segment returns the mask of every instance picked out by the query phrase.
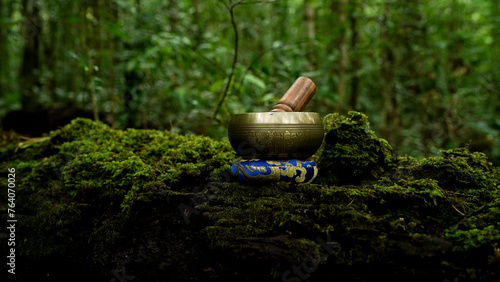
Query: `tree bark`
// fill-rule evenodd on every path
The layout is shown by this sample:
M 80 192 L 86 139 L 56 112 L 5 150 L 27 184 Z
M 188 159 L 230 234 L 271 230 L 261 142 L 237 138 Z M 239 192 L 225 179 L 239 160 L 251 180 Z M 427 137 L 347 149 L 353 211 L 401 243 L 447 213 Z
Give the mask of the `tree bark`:
M 496 28 L 492 28 L 491 30 L 493 39 L 494 54 L 493 58 L 494 58 L 496 62 L 500 62 L 500 7 L 500 2 L 496 0 L 492 0 L 491 3 L 491 18 L 495 19 L 493 23 Z M 499 77 L 500 71 L 499 69 L 495 67 L 497 78 L 497 81 L 500 81 Z M 493 66 L 498 66 L 498 64 L 493 64 Z
M 317 61 L 315 52 L 314 47 L 314 42 L 316 38 L 315 25 L 315 13 L 313 5 L 311 0 L 304 0 L 303 7 L 304 5 L 304 19 L 306 34 L 308 41 L 306 47 L 307 48 L 306 53 L 307 60 L 308 62 L 307 67 L 307 71 L 311 72 L 317 69 Z
M 79 77 L 84 76 L 84 71 L 81 69 L 72 69 L 68 66 L 66 66 L 68 73 L 72 73 L 75 75 L 71 75 L 66 79 L 68 80 L 69 92 L 72 93 L 71 102 L 74 105 L 78 105 L 78 98 L 77 96 L 80 91 L 79 84 Z M 64 46 L 70 50 L 74 50 L 75 54 L 82 54 L 82 49 L 81 44 L 80 44 L 74 40 L 69 36 L 64 36 Z M 68 9 L 70 13 L 65 13 L 65 16 L 69 16 L 78 15 L 80 12 L 80 8 L 76 2 L 70 1 L 68 5 L 71 5 Z M 69 31 L 73 34 L 78 34 L 81 40 L 82 35 L 84 32 L 84 25 L 82 24 L 71 26 Z
M 8 56 L 6 56 L 6 49 L 5 47 L 6 37 L 4 34 L 4 27 L 0 25 L 0 77 L 0 89 L 1 89 L 5 91 L 3 80 L 4 82 L 4 74 L 3 76 L 4 71 L 3 70 L 4 66 L 8 66 L 8 64 L 7 60 Z M 0 19 L 3 19 L 4 15 L 3 14 L 3 9 L 4 5 L 3 0 L 0 0 Z
M 51 98 L 52 103 L 57 103 L 56 87 L 57 75 L 56 70 L 57 56 L 56 58 L 58 44 L 57 39 L 57 23 L 55 19 L 49 17 L 48 22 L 48 29 L 47 36 L 44 42 L 44 61 L 44 67 L 46 74 L 44 79 L 46 80 L 45 89 L 48 93 Z
M 91 45 L 94 50 L 96 55 L 94 59 L 94 65 L 98 66 L 100 70 L 101 63 L 101 59 L 100 54 L 102 53 L 101 50 L 101 41 L 102 37 L 101 22 L 101 9 L 99 0 L 92 0 L 92 15 L 94 18 L 94 24 L 91 24 L 92 28 L 92 34 L 91 38 L 92 42 L 92 45 Z
M 445 128 L 448 136 L 443 141 L 443 147 L 447 143 L 451 141 L 457 140 L 457 132 L 459 125 L 456 121 L 460 119 L 456 114 L 456 107 L 458 103 L 458 90 L 460 87 L 461 75 L 456 75 L 456 70 L 462 68 L 466 68 L 463 63 L 460 53 L 464 46 L 463 41 L 459 39 L 454 39 L 454 36 L 460 28 L 459 22 L 461 21 L 460 9 L 456 0 L 452 0 L 450 4 L 451 13 L 448 28 L 450 36 L 450 49 L 449 56 L 447 59 L 448 63 L 446 67 L 448 69 L 447 74 L 447 83 L 448 93 L 451 97 L 450 103 L 448 103 L 446 112 L 444 114 Z
M 38 72 L 40 67 L 39 55 L 40 47 L 40 40 L 42 31 L 42 27 L 39 7 L 34 0 L 22 0 L 22 14 L 24 18 L 22 26 L 22 33 L 24 41 L 24 46 L 22 54 L 22 62 L 19 75 L 19 81 L 21 96 L 21 103 L 24 110 L 32 111 L 39 107 L 39 99 L 35 89 L 41 86 L 38 76 Z
M 385 43 L 381 51 L 382 62 L 381 66 L 382 82 L 382 97 L 380 131 L 383 138 L 390 142 L 391 132 L 392 132 L 391 121 L 391 113 L 393 112 L 394 80 L 394 72 L 395 60 L 393 51 L 390 44 L 391 40 L 389 33 L 388 19 L 389 15 L 389 5 L 386 1 L 382 22 L 382 42 Z
M 112 128 L 116 128 L 116 107 L 117 99 L 116 82 L 115 59 L 115 43 L 116 39 L 114 35 L 108 31 L 107 42 L 109 50 L 109 92 L 111 104 L 111 107 L 109 115 L 110 123 Z M 108 17 L 108 21 L 113 24 L 118 22 L 118 8 L 117 4 L 113 1 L 107 2 Z
M 197 48 L 201 43 L 203 34 L 203 30 L 200 24 L 200 0 L 192 0 L 193 10 L 193 25 L 194 41 L 194 45 L 193 49 L 197 49 Z
M 90 95 L 91 103 L 92 110 L 94 119 L 99 120 L 97 101 L 95 87 L 95 75 L 94 62 L 93 55 L 91 50 L 92 46 L 94 40 L 88 35 L 92 33 L 93 29 L 92 29 L 88 20 L 84 20 L 86 21 L 82 24 L 84 29 L 82 43 L 82 48 L 85 52 L 86 56 L 86 68 L 85 70 L 88 77 L 88 90 Z M 81 18 L 86 19 L 89 12 L 89 7 L 87 3 L 83 3 L 81 10 Z
M 347 17 L 345 9 L 348 3 L 348 0 L 334 0 L 332 7 L 332 12 L 338 16 L 337 24 L 341 27 L 341 32 L 338 38 L 336 46 L 333 48 L 337 48 L 339 52 L 339 56 L 335 69 L 337 69 L 337 93 L 339 98 L 338 103 L 336 109 L 337 112 L 342 112 L 343 110 L 346 97 L 346 87 L 347 89 L 346 75 L 348 64 L 348 52 L 347 29 Z
M 169 0 L 168 3 L 168 17 L 170 28 L 170 32 L 172 32 L 174 33 L 178 31 L 178 19 L 179 21 L 178 15 L 179 11 L 178 4 L 178 0 Z
M 352 32 L 351 41 L 351 45 L 350 47 L 352 55 L 351 56 L 351 69 L 352 77 L 350 82 L 351 90 L 349 105 L 350 110 L 357 110 L 357 104 L 360 91 L 360 79 L 359 75 L 360 65 L 360 58 L 359 53 L 357 50 L 357 43 L 360 39 L 359 36 L 360 36 L 358 28 L 357 19 L 354 13 L 355 7 L 352 8 L 349 14 L 351 28 Z M 354 3 L 351 5 L 355 5 Z
M 99 112 L 97 98 L 96 88 L 96 84 L 95 80 L 97 75 L 101 68 L 101 60 L 100 56 L 102 52 L 101 49 L 101 20 L 100 15 L 101 11 L 100 7 L 99 0 L 93 0 L 91 4 L 92 10 L 92 14 L 95 20 L 95 24 L 90 24 L 92 27 L 92 34 L 91 39 L 92 43 L 91 47 L 94 54 L 90 54 L 89 58 L 91 61 L 91 68 L 90 72 L 91 76 L 91 94 L 93 109 L 94 120 L 99 120 Z
M 137 118 L 137 107 L 134 106 L 134 100 L 136 100 L 140 94 L 139 86 L 142 81 L 141 75 L 136 69 L 124 71 L 125 87 L 123 95 L 124 103 L 123 108 L 126 115 L 126 122 L 125 126 L 126 128 L 135 126 Z M 125 42 L 124 47 L 126 49 L 138 51 L 143 51 L 145 48 L 143 42 Z M 134 23 L 135 30 L 140 28 L 141 24 L 139 16 L 141 12 L 141 0 L 135 0 L 136 13 L 136 17 Z
M 497 28 L 492 28 L 491 30 L 493 41 L 492 48 L 493 46 L 492 56 L 493 60 L 491 72 L 492 72 L 492 83 L 498 87 L 500 86 L 500 70 L 498 67 L 500 64 L 500 6 L 500 2 L 496 0 L 491 0 L 491 14 L 492 12 L 491 18 L 494 19 L 493 25 Z M 499 95 L 488 95 L 491 97 L 492 105 L 496 105 L 496 112 L 500 111 L 500 99 Z

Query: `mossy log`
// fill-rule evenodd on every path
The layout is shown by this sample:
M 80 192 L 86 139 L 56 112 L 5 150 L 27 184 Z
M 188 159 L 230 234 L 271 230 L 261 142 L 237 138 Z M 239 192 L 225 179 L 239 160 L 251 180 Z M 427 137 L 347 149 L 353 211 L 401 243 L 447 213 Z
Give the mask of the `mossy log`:
M 491 165 L 484 154 L 461 148 L 442 151 L 442 155 L 419 160 L 410 157 L 394 155 L 389 144 L 367 129 L 369 120 L 361 113 L 352 112 L 347 116 L 333 114 L 325 117 L 325 143 L 314 158 L 318 161 L 319 177 L 311 184 L 278 183 L 240 184 L 228 175 L 228 168 L 237 158 L 227 140 L 216 141 L 204 136 L 182 135 L 156 130 L 114 130 L 103 124 L 85 119 L 78 119 L 40 139 L 26 140 L 21 144 L 5 132 L 0 157 L 2 187 L 7 186 L 7 168 L 16 168 L 16 253 L 16 278 L 20 281 L 72 281 L 74 277 L 105 281 L 369 281 L 376 279 L 388 281 L 500 281 L 500 169 Z M 6 189 L 2 189 L 1 199 L 7 199 Z M 6 216 L 8 207 L 2 206 L 2 217 Z M 2 255 L 7 253 L 7 244 L 2 244 Z

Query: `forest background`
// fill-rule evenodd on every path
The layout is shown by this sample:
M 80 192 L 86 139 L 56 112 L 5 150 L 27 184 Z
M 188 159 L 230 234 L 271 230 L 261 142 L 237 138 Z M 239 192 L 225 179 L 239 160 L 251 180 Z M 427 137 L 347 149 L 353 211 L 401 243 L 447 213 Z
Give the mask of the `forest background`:
M 152 128 L 186 134 L 202 134 L 217 138 L 224 138 L 231 114 L 269 110 L 298 76 L 309 76 L 318 86 L 316 95 L 305 110 L 325 114 L 333 112 L 362 111 L 370 117 L 371 129 L 390 142 L 396 153 L 421 157 L 435 154 L 441 149 L 463 146 L 486 153 L 497 166 L 500 161 L 500 0 L 372 0 L 283 0 L 279 1 L 225 0 L 21 0 L 0 0 L 0 118 L 13 111 L 23 111 L 24 116 L 39 110 L 51 111 L 81 109 L 117 128 Z

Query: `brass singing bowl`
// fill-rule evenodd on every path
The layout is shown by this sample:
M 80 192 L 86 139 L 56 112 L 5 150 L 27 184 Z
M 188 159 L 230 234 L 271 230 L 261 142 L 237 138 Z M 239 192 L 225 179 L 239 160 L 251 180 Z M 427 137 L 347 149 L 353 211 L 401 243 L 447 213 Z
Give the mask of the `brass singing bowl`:
M 229 141 L 236 152 L 241 156 L 247 159 L 269 159 L 273 160 L 284 159 L 298 159 L 305 160 L 314 154 L 321 146 L 324 135 L 324 131 L 322 121 L 320 114 L 313 112 L 263 112 L 259 113 L 253 113 L 237 114 L 233 115 L 230 121 L 228 131 Z

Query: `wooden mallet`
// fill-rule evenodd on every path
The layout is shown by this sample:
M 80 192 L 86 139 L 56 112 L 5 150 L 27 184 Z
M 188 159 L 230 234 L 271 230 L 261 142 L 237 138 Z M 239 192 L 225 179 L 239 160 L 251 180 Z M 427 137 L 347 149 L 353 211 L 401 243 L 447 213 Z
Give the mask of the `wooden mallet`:
M 277 104 L 272 108 L 271 112 L 298 112 L 302 111 L 314 95 L 316 91 L 316 87 L 313 81 L 306 77 L 299 77 L 281 98 Z

